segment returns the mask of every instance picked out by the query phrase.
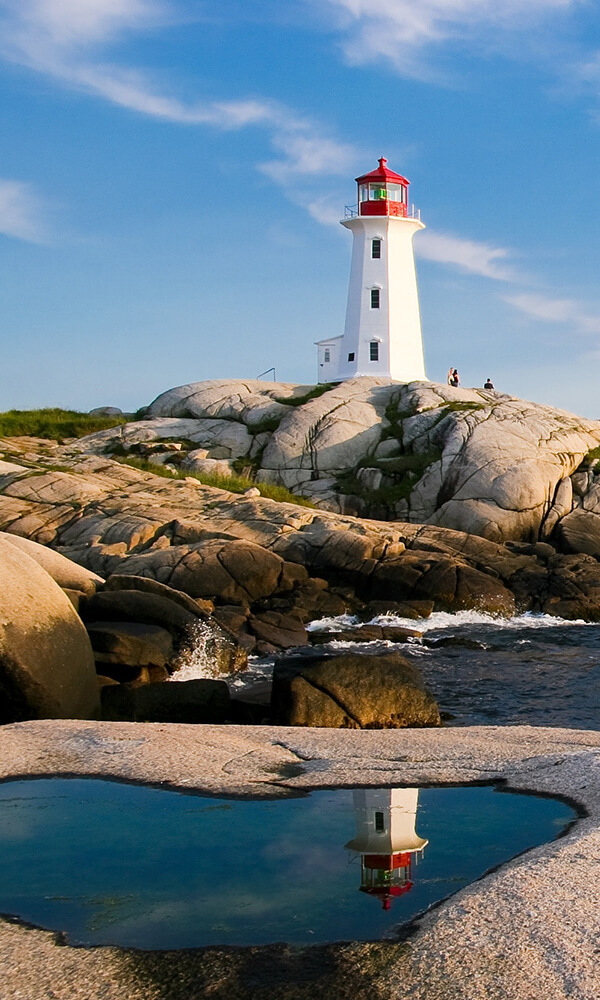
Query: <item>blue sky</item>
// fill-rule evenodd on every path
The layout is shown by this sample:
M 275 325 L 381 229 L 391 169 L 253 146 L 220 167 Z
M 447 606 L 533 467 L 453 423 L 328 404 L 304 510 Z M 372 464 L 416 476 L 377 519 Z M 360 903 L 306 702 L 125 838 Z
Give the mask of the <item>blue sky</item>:
M 232 0 L 224 6 L 195 0 L 0 0 L 0 124 L 4 150 L 0 168 L 0 334 L 3 346 L 0 409 L 56 405 L 85 409 L 106 403 L 133 410 L 172 385 L 211 378 L 255 376 L 274 365 L 278 380 L 311 383 L 317 378 L 313 341 L 342 333 L 352 238 L 338 223 L 355 196 L 354 176 L 375 168 L 379 156 L 412 181 L 411 194 L 428 228 L 415 239 L 427 371 L 431 380 L 442 381 L 450 364 L 459 368 L 463 385 L 481 385 L 488 375 L 504 391 L 600 419 L 600 198 L 600 18 L 597 0 Z

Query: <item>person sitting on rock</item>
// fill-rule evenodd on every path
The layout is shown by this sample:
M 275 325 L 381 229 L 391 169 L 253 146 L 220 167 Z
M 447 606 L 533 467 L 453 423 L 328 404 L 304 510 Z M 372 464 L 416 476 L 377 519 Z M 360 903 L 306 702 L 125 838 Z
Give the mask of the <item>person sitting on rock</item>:
M 494 389 L 494 386 L 489 376 L 484 384 L 483 388 L 488 390 L 493 389 Z
M 451 377 L 449 383 L 452 386 L 456 388 L 459 386 L 459 374 L 457 369 L 453 369 Z

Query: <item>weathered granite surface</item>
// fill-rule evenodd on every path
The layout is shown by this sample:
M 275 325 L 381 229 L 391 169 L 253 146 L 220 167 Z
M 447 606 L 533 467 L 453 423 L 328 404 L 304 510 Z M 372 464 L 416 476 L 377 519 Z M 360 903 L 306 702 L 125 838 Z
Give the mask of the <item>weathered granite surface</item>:
M 401 384 L 378 378 L 361 377 L 336 385 L 317 395 L 324 388 L 235 380 L 208 381 L 178 387 L 161 394 L 148 408 L 145 420 L 88 436 L 75 446 L 81 451 L 100 453 L 118 446 L 127 450 L 144 448 L 163 439 L 183 441 L 202 466 L 204 460 L 247 465 L 262 481 L 283 485 L 327 510 L 438 525 L 483 536 L 492 540 L 534 540 L 551 534 L 560 518 L 570 513 L 574 494 L 569 477 L 579 468 L 586 454 L 600 443 L 600 423 L 490 390 L 461 388 L 423 382 Z M 196 467 L 184 451 L 169 460 L 191 468 Z M 168 461 L 168 456 L 157 454 L 156 461 Z
M 85 628 L 65 593 L 36 560 L 0 535 L 0 723 L 33 718 L 65 718 L 85 719 L 98 716 L 100 706 L 92 646 Z
M 307 1000 L 320 997 L 361 1000 L 373 997 L 422 1000 L 596 1000 L 599 994 L 600 890 L 600 733 L 523 727 L 371 732 L 87 722 L 27 722 L 0 728 L 0 776 L 90 775 L 218 793 L 266 797 L 302 793 L 318 787 L 443 783 L 504 780 L 510 788 L 570 797 L 586 812 L 564 838 L 527 852 L 463 890 L 417 921 L 405 941 L 372 943 L 351 943 L 295 950 L 282 946 L 144 953 L 113 948 L 71 949 L 57 935 L 0 921 L 1 996 L 5 1000 L 186 1000 L 203 997 L 224 1000 Z
M 331 586 L 352 587 L 361 600 L 431 601 L 440 609 L 470 608 L 510 615 L 516 609 L 542 611 L 567 618 L 600 619 L 600 562 L 591 554 L 562 554 L 547 543 L 500 543 L 440 526 L 370 520 L 317 510 L 203 486 L 195 479 L 168 480 L 99 456 L 81 456 L 70 446 L 51 449 L 46 456 L 39 441 L 0 440 L 0 451 L 14 459 L 4 473 L 0 467 L 0 529 L 49 546 L 104 578 L 116 573 L 152 578 L 199 599 L 217 597 L 222 602 L 256 607 L 257 602 L 290 597 L 290 609 L 297 597 L 305 601 L 308 577 L 325 579 Z M 313 605 L 313 617 L 341 611 L 324 611 Z

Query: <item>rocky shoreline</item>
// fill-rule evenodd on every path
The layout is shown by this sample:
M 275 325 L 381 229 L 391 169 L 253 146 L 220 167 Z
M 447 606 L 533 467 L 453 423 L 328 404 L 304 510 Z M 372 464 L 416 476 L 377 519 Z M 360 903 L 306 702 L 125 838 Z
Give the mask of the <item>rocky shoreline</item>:
M 425 915 L 395 942 L 348 943 L 294 951 L 287 946 L 148 953 L 113 948 L 71 949 L 60 936 L 1 920 L 0 945 L 6 1000 L 60 998 L 175 1000 L 197 996 L 266 1000 L 300 1000 L 316 996 L 488 1000 L 597 997 L 597 877 L 600 733 L 523 727 L 443 729 L 437 707 L 401 648 L 432 612 L 472 609 L 503 617 L 530 610 L 570 620 L 600 621 L 600 483 L 596 471 L 600 424 L 493 393 L 420 384 L 396 386 L 362 378 L 337 389 L 227 382 L 181 387 L 158 398 L 141 420 L 64 444 L 29 438 L 0 440 L 0 694 L 0 776 L 90 775 L 226 795 L 297 795 L 318 787 L 506 781 L 508 786 L 572 799 L 581 816 L 567 836 L 516 859 Z M 217 462 L 232 474 L 245 461 L 251 471 L 303 492 L 318 506 L 300 506 L 204 485 L 190 473 Z M 272 697 L 235 701 L 221 677 L 244 669 L 249 654 L 276 658 Z M 352 650 L 331 660 L 330 634 L 306 629 L 310 622 L 347 613 L 363 622 L 361 637 L 381 644 L 366 657 Z M 169 683 L 201 643 L 214 667 L 213 679 Z M 179 473 L 166 478 L 123 463 L 133 452 Z M 413 620 L 413 630 L 371 623 L 388 610 Z
M 544 541 L 495 541 L 440 526 L 370 520 L 268 500 L 260 496 L 234 494 L 202 484 L 192 478 L 169 480 L 102 456 L 81 456 L 82 441 L 60 446 L 33 438 L 0 441 L 0 553 L 15 564 L 6 579 L 5 592 L 9 595 L 29 558 L 59 594 L 53 611 L 51 593 L 46 594 L 48 630 L 60 604 L 81 654 L 57 657 L 68 664 L 45 673 L 62 678 L 62 700 L 52 708 L 38 676 L 26 674 L 29 691 L 22 705 L 23 684 L 6 685 L 2 722 L 44 717 L 90 717 L 100 712 L 93 686 L 92 663 L 101 688 L 103 718 L 187 722 L 264 722 L 371 727 L 437 724 L 422 700 L 421 685 L 400 653 L 409 633 L 364 624 L 364 637 L 393 643 L 394 673 L 390 674 L 379 655 L 369 657 L 370 699 L 359 698 L 358 660 L 343 686 L 333 680 L 328 664 L 331 648 L 323 650 L 318 675 L 308 676 L 308 661 L 291 660 L 304 679 L 291 679 L 289 658 L 276 669 L 290 677 L 286 696 L 238 704 L 218 676 L 245 668 L 248 654 L 275 657 L 330 637 L 307 632 L 307 622 L 351 612 L 366 623 L 388 610 L 413 619 L 416 626 L 433 611 L 471 609 L 507 616 L 530 609 L 567 619 L 600 620 L 600 562 L 590 553 L 567 553 Z M 201 640 L 213 665 L 213 679 L 165 686 Z M 88 693 L 83 707 L 71 695 L 80 683 Z M 79 683 L 72 676 L 74 661 L 83 666 Z M 399 705 L 392 693 L 401 687 L 406 699 Z M 50 643 L 55 651 L 65 644 L 64 621 L 62 639 Z M 27 630 L 23 599 L 15 598 L 18 604 Z M 35 599 L 28 613 L 39 616 Z

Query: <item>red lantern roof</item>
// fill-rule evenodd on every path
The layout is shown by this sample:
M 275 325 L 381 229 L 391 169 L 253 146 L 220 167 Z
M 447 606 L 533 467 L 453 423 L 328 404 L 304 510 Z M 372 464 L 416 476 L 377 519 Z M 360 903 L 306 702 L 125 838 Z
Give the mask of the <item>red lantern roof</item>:
M 372 183 L 388 181 L 394 183 L 400 183 L 408 186 L 410 183 L 405 177 L 394 172 L 387 168 L 387 159 L 383 157 L 379 159 L 379 168 L 355 179 L 358 184 L 372 182 Z

